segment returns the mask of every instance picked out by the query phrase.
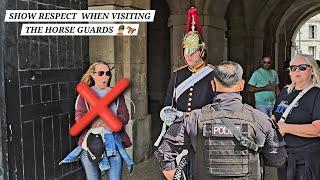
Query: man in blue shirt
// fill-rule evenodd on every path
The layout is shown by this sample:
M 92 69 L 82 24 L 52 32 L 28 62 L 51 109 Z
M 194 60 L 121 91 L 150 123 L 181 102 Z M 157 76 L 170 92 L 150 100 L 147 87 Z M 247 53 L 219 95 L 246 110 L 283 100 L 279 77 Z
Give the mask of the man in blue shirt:
M 251 92 L 255 94 L 255 107 L 270 117 L 271 117 L 274 104 L 275 104 L 276 98 L 278 95 L 280 91 L 278 86 L 279 82 L 278 76 L 275 70 L 271 69 L 271 57 L 269 56 L 263 56 L 262 61 L 262 67 L 256 70 L 252 75 L 248 83 L 249 85 L 249 92 Z

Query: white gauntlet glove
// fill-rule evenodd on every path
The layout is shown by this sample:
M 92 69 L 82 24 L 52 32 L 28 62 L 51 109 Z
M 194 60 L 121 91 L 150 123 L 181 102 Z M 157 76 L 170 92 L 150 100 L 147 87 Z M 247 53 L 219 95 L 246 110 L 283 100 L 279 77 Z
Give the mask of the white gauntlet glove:
M 179 111 L 178 111 L 174 108 L 170 106 L 165 106 L 160 112 L 160 117 L 163 122 L 164 120 L 164 123 L 168 126 L 172 125 L 174 121 L 177 117 L 181 117 L 183 116 L 183 112 Z
M 160 143 L 162 138 L 164 135 L 166 131 L 167 127 L 168 126 L 172 125 L 174 121 L 177 117 L 182 117 L 184 112 L 178 111 L 174 108 L 170 106 L 167 106 L 163 108 L 162 109 L 160 112 L 160 117 L 162 121 L 164 121 L 161 132 L 158 138 L 154 144 L 154 145 L 158 147 Z

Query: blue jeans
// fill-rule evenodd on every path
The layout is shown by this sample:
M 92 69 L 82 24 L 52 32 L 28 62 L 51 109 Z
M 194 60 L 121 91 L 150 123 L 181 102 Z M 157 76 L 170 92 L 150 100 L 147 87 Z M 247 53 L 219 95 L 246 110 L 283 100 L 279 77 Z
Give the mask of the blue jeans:
M 80 157 L 83 167 L 84 167 L 87 178 L 87 180 L 101 180 L 101 173 L 98 164 L 92 162 L 88 159 L 88 155 L 87 151 L 83 150 L 82 151 Z M 106 171 L 106 175 L 108 180 L 119 180 L 121 179 L 122 169 L 122 159 L 119 153 L 117 151 L 116 154 L 114 156 L 108 157 L 110 164 L 111 168 Z
M 265 114 L 269 117 L 271 118 L 272 114 L 272 111 L 274 107 L 274 105 L 257 105 L 255 106 L 256 108 L 257 109 Z

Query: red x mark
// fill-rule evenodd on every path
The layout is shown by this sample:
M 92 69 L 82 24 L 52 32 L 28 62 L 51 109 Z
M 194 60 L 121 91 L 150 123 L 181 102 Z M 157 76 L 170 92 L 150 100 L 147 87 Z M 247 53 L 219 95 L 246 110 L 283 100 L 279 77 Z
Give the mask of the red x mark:
M 121 130 L 123 125 L 122 124 L 120 120 L 112 112 L 107 106 L 117 98 L 129 85 L 130 81 L 127 79 L 122 79 L 100 100 L 98 96 L 84 83 L 79 83 L 76 88 L 79 93 L 81 97 L 83 97 L 85 101 L 89 103 L 90 107 L 90 110 L 83 116 L 73 125 L 69 131 L 70 136 L 75 136 L 77 135 L 94 120 L 97 115 L 101 117 L 111 130 L 116 132 Z

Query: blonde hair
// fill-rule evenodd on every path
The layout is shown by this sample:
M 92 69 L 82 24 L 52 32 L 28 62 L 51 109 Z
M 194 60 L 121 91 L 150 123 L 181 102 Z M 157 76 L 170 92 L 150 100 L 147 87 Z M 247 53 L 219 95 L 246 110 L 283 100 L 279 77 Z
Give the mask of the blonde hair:
M 95 83 L 91 75 L 91 72 L 92 74 L 95 70 L 95 67 L 99 64 L 103 64 L 108 66 L 110 70 L 110 68 L 109 65 L 105 62 L 100 60 L 98 61 L 97 61 L 90 65 L 90 67 L 88 69 L 85 74 L 84 73 L 80 81 L 81 82 L 82 82 L 86 84 L 90 87 L 94 85 Z
M 311 66 L 313 73 L 312 72 L 311 84 L 320 84 L 320 72 L 319 67 L 316 61 L 313 57 L 313 56 L 308 55 L 304 54 L 299 54 L 295 56 L 294 56 L 290 62 L 290 66 L 294 64 L 293 63 L 296 59 L 301 58 L 305 60 L 307 64 Z M 294 89 L 295 85 L 295 82 L 293 82 L 287 86 L 288 88 L 288 92 L 290 92 Z

